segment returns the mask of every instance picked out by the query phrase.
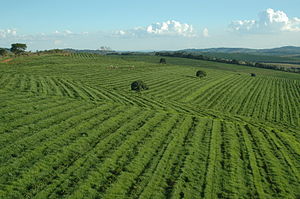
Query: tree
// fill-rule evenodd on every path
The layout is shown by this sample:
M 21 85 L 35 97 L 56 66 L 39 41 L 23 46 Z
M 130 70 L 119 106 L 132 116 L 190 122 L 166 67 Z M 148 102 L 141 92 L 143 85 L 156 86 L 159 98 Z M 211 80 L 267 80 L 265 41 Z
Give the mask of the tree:
M 231 59 L 231 64 L 239 64 L 239 61 L 234 59 L 232 61 Z
M 0 56 L 3 56 L 7 55 L 7 50 L 3 48 L 0 48 Z
M 141 80 L 136 80 L 138 81 L 134 81 L 131 85 L 131 90 L 140 91 L 144 90 L 148 90 L 148 86 Z
M 11 44 L 11 50 L 10 48 L 11 52 L 12 52 L 19 55 L 20 54 L 24 52 L 25 52 L 25 51 L 27 47 L 27 46 L 26 44 L 18 43 L 14 43 L 16 44 Z
M 196 76 L 201 78 L 206 76 L 207 75 L 205 71 L 202 71 L 200 70 L 196 72 Z
M 166 59 L 165 58 L 161 58 L 159 63 L 162 64 L 166 64 Z

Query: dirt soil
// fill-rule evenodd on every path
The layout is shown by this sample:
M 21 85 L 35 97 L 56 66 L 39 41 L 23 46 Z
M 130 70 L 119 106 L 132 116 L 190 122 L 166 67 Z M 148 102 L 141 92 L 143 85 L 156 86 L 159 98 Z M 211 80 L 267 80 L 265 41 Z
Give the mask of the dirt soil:
M 10 58 L 8 59 L 2 60 L 0 63 L 5 63 L 9 62 L 13 60 L 14 59 Z

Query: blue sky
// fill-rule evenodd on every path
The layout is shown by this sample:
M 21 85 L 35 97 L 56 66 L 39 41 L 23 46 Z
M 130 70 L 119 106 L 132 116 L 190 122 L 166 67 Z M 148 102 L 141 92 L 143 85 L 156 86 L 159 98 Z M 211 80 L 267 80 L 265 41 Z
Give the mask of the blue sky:
M 198 0 L 154 0 L 150 1 L 136 0 L 113 0 L 107 1 L 97 0 L 28 0 L 24 1 L 16 0 L 0 0 L 1 5 L 0 38 L 0 46 L 7 47 L 12 42 L 27 42 L 30 50 L 69 47 L 83 49 L 87 48 L 96 49 L 102 46 L 109 46 L 117 50 L 151 50 L 218 47 L 240 47 L 263 48 L 274 47 L 284 45 L 291 45 L 300 46 L 300 5 L 299 0 L 259 0 L 245 1 L 229 0 L 225 1 L 219 0 L 202 1 Z

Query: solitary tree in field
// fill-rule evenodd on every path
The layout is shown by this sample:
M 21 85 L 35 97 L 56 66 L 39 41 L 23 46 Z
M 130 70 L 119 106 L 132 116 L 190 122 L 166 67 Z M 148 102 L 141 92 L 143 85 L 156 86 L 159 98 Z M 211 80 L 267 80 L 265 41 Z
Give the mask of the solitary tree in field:
M 25 52 L 25 51 L 27 47 L 27 46 L 26 44 L 18 43 L 14 43 L 16 44 L 11 44 L 11 52 L 16 53 L 14 54 L 18 55 L 22 53 Z
M 140 91 L 144 90 L 148 90 L 148 86 L 142 81 L 140 80 L 136 80 L 138 81 L 134 81 L 131 85 L 131 90 Z
M 202 71 L 200 70 L 196 72 L 196 76 L 201 78 L 206 76 L 207 75 L 205 71 Z
M 164 64 L 166 64 L 166 59 L 165 58 L 161 58 L 159 63 Z
M 0 48 L 0 56 L 5 56 L 7 53 L 6 49 L 2 48 Z

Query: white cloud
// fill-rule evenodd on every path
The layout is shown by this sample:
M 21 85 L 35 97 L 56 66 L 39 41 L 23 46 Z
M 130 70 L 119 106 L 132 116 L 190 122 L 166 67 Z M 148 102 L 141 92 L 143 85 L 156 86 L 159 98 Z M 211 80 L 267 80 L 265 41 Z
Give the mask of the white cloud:
M 62 43 L 62 41 L 60 40 L 54 40 L 54 45 L 61 45 Z
M 300 18 L 289 18 L 285 12 L 281 11 L 276 11 L 270 8 L 265 11 L 260 13 L 259 16 L 258 20 L 243 20 L 233 21 L 229 26 L 229 28 L 233 31 L 235 31 L 243 33 L 263 33 L 282 32 L 286 31 L 293 32 L 300 31 Z
M 23 34 L 18 32 L 14 29 L 8 29 L 4 30 L 0 30 L 0 40 L 1 46 L 10 46 L 11 43 L 15 43 L 18 42 L 22 43 L 31 44 L 30 46 L 34 45 L 38 43 L 43 43 L 43 44 L 47 43 L 47 46 L 51 46 L 52 48 L 63 47 L 67 44 L 67 41 L 71 41 L 83 40 L 84 37 L 87 37 L 88 33 L 75 33 L 69 30 L 55 31 L 51 33 L 45 33 L 27 34 Z
M 300 32 L 300 18 L 295 18 L 297 17 L 290 19 L 288 24 L 287 24 L 285 28 L 287 29 L 285 30 L 296 32 Z
M 178 21 L 173 20 L 169 20 L 165 22 L 162 22 L 154 23 L 145 27 L 138 27 L 128 30 L 122 30 L 116 31 L 116 35 L 121 36 L 131 36 L 135 37 L 154 36 L 177 36 L 188 37 L 192 37 L 196 36 L 196 34 L 194 30 L 192 25 L 187 24 L 178 22 Z
M 72 34 L 72 31 L 68 30 L 63 31 L 67 34 Z
M 121 35 L 125 35 L 127 33 L 125 31 L 121 30 L 117 32 Z
M 209 37 L 209 33 L 208 28 L 204 28 L 203 33 L 204 38 L 205 37 Z
M 17 35 L 17 31 L 14 29 L 7 29 L 5 30 L 0 30 L 0 38 L 6 38 L 12 36 L 16 36 Z
M 56 30 L 54 33 L 56 35 L 66 36 L 69 35 L 73 34 L 73 32 L 69 30 L 59 31 Z

